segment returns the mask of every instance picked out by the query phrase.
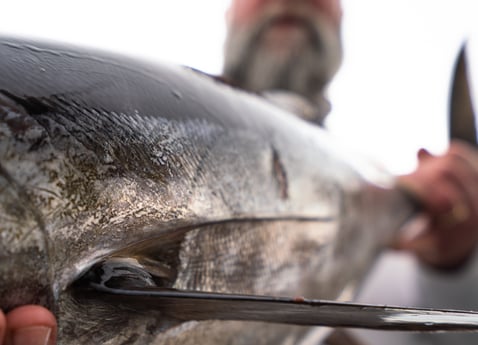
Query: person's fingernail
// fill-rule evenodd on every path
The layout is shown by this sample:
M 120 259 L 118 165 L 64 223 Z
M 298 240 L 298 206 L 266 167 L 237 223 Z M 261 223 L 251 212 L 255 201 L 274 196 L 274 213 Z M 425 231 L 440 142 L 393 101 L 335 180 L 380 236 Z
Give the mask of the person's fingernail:
M 421 160 L 425 159 L 432 156 L 430 152 L 427 150 L 423 148 L 421 148 L 418 152 L 418 159 Z
M 41 326 L 32 326 L 30 327 L 20 328 L 14 331 L 12 337 L 12 345 L 48 345 L 52 331 L 51 327 Z

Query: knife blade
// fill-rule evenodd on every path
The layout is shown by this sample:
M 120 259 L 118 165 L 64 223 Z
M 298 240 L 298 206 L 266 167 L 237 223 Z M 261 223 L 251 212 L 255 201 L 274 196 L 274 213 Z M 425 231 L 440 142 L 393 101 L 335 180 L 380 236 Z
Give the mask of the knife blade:
M 466 42 L 461 47 L 455 62 L 452 79 L 449 106 L 449 133 L 450 139 L 459 139 L 467 142 L 473 145 L 477 146 L 476 123 L 473 106 L 470 83 L 469 81 L 466 48 Z

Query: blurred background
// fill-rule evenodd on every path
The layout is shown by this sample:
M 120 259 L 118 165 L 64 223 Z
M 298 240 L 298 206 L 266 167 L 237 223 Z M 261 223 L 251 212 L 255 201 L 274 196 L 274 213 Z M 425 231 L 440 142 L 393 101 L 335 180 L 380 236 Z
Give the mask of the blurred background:
M 342 68 L 328 91 L 334 108 L 326 126 L 353 150 L 377 161 L 394 173 L 405 173 L 415 166 L 415 152 L 422 146 L 438 154 L 447 147 L 447 113 L 449 85 L 454 61 L 463 42 L 468 41 L 468 51 L 473 84 L 478 84 L 478 21 L 475 17 L 478 12 L 478 2 L 474 0 L 342 0 L 344 9 L 343 31 L 345 58 Z M 122 53 L 153 61 L 188 65 L 209 73 L 219 73 L 222 65 L 222 47 L 225 34 L 224 15 L 230 0 L 174 0 L 138 1 L 110 0 L 84 0 L 80 2 L 64 0 L 16 0 L 2 3 L 0 34 L 31 37 L 71 43 Z

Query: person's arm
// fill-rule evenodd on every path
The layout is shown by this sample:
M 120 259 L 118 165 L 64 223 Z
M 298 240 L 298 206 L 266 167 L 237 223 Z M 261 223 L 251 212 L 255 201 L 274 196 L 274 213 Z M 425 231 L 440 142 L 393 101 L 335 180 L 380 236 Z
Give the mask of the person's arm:
M 56 320 L 53 314 L 44 307 L 32 305 L 25 305 L 17 308 L 11 311 L 6 315 L 0 311 L 0 345 L 52 345 L 56 343 L 57 325 Z
M 426 229 L 417 236 L 410 238 L 404 238 L 397 247 L 413 252 L 423 264 L 440 269 L 453 269 L 463 266 L 473 254 L 477 246 L 478 240 L 478 152 L 468 144 L 454 140 L 446 153 L 438 156 L 432 155 L 425 150 L 420 150 L 418 155 L 419 161 L 417 169 L 413 173 L 399 177 L 399 183 L 411 192 L 421 201 L 427 216 Z

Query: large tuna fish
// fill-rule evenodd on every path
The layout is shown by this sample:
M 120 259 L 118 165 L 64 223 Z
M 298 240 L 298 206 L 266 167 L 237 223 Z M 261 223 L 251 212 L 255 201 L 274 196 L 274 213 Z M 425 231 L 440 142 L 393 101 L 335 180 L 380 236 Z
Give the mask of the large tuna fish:
M 285 344 L 298 343 L 310 328 L 239 321 L 179 321 L 161 312 L 161 306 L 132 296 L 110 298 L 90 286 L 106 286 L 120 289 L 160 287 L 191 291 L 335 299 L 348 284 L 360 279 L 382 246 L 412 213 L 413 204 L 387 179 L 364 178 L 371 165 L 355 166 L 351 157 L 341 153 L 327 133 L 248 94 L 232 89 L 186 68 L 154 66 L 111 55 L 49 44 L 6 38 L 0 39 L 0 307 L 7 310 L 24 303 L 41 303 L 52 309 L 59 318 L 61 344 Z

